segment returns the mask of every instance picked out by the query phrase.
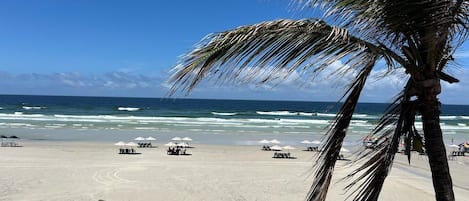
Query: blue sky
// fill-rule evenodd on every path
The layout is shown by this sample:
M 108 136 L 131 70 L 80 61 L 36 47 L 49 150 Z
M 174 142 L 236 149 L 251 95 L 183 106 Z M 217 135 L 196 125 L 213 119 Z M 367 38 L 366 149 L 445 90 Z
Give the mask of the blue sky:
M 197 1 L 177 0 L 166 1 L 72 0 L 1 0 L 0 5 L 0 61 L 0 94 L 35 94 L 58 95 L 164 97 L 169 90 L 166 83 L 169 69 L 177 63 L 179 56 L 189 51 L 201 38 L 210 33 L 231 29 L 243 25 L 282 18 L 291 18 L 295 19 L 314 17 L 309 11 L 300 11 L 292 7 L 288 0 L 244 0 L 228 1 L 206 0 Z M 340 79 L 332 84 L 325 77 L 312 83 L 304 84 L 292 79 L 275 87 L 246 84 L 216 86 L 209 84 L 202 85 L 188 96 L 192 98 L 268 99 L 288 100 L 335 101 L 343 91 L 343 84 L 348 78 Z M 366 102 L 388 102 L 400 88 L 402 77 L 396 76 L 379 81 L 372 81 L 366 88 L 361 101 Z M 467 103 L 469 89 L 466 89 L 469 73 L 466 68 L 460 67 L 450 70 L 463 81 L 457 85 L 444 85 L 443 102 L 457 104 Z M 458 63 L 462 66 L 469 64 L 469 47 L 466 43 L 457 54 Z

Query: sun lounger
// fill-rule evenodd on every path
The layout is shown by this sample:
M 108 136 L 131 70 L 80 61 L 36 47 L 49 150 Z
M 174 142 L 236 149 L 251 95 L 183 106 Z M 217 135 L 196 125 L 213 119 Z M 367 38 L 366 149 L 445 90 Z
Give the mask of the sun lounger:
M 339 154 L 337 158 L 337 160 L 345 160 L 345 158 L 343 154 Z
M 306 151 L 318 151 L 318 147 L 317 146 L 311 147 L 312 146 L 308 147 L 307 147 Z
M 270 147 L 268 146 L 263 146 L 262 150 L 267 151 L 271 151 Z
M 465 152 L 459 151 L 452 151 L 451 155 L 454 156 L 465 156 Z
M 291 157 L 290 153 L 276 152 L 275 152 L 273 156 L 273 158 L 294 158 L 292 157 Z

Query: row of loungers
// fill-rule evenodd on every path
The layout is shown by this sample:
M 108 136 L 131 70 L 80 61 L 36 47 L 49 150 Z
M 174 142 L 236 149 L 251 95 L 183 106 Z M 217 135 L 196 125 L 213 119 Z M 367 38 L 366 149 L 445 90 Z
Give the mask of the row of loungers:
M 262 150 L 267 151 L 271 151 L 270 147 L 268 146 L 263 146 Z
M 1 147 L 19 147 L 19 145 L 15 142 L 2 142 L 1 145 Z
M 152 148 L 153 147 L 151 143 L 137 143 L 139 148 Z
M 186 149 L 184 147 L 183 149 L 179 148 L 170 148 L 172 147 L 168 148 L 167 153 L 167 155 L 190 155 L 186 153 Z
M 119 154 L 137 154 L 137 152 L 132 148 L 120 148 L 119 150 Z
M 465 156 L 465 152 L 461 151 L 452 151 L 451 154 L 453 156 Z
M 315 147 L 308 147 L 307 146 L 306 151 L 317 151 L 315 152 L 319 151 L 319 149 L 316 145 Z
M 292 158 L 290 155 L 290 153 L 275 152 L 273 158 Z

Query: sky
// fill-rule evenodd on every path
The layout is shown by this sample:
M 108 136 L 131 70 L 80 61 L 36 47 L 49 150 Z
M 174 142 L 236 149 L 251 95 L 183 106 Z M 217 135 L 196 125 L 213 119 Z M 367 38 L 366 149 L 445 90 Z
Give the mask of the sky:
M 167 81 L 170 74 L 170 69 L 176 65 L 181 55 L 188 52 L 207 34 L 219 32 L 245 25 L 283 18 L 296 19 L 319 17 L 318 13 L 297 9 L 287 0 L 238 0 L 234 1 L 202 0 L 198 1 L 176 0 L 127 1 L 119 0 L 1 0 L 0 8 L 0 94 L 55 95 L 139 97 L 167 97 L 169 88 Z M 327 74 L 323 74 L 313 81 L 302 80 L 294 75 L 282 83 L 268 85 L 244 84 L 216 84 L 212 82 L 204 83 L 187 96 L 177 93 L 175 97 L 200 98 L 233 99 L 300 100 L 305 101 L 336 101 L 344 91 L 344 85 L 352 78 L 344 77 L 331 81 Z M 443 84 L 442 102 L 450 104 L 467 104 L 469 96 L 468 84 L 469 80 L 469 46 L 466 42 L 455 55 L 459 66 L 449 69 L 450 73 L 457 76 L 462 82 L 453 85 Z M 402 87 L 404 77 L 398 73 L 383 79 L 375 78 L 383 73 L 379 69 L 373 73 L 374 77 L 366 86 L 360 102 L 389 102 Z M 330 68 L 331 72 L 341 66 L 341 62 L 337 61 Z

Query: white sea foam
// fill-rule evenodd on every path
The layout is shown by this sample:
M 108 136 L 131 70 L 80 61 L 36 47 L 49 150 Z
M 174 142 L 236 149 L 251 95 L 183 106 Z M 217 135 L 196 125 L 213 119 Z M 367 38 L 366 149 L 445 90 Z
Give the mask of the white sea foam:
M 452 125 L 443 125 L 442 127 L 441 125 L 442 130 L 469 130 L 469 127 L 468 126 Z
M 23 109 L 28 110 L 37 110 L 45 108 L 46 107 L 36 106 L 22 106 Z
M 353 114 L 352 117 L 359 118 L 366 118 L 369 116 L 366 114 Z
M 128 107 L 118 107 L 117 109 L 121 111 L 137 111 L 141 109 L 142 108 Z
M 337 114 L 325 113 L 316 113 L 317 116 L 324 117 L 335 117 L 336 115 Z
M 457 123 L 458 126 L 462 126 L 463 127 L 468 126 L 464 123 Z
M 445 120 L 453 120 L 457 119 L 457 116 L 440 116 L 440 119 Z
M 157 128 L 153 127 L 136 127 L 133 129 L 140 130 L 154 130 Z
M 34 127 L 34 125 L 26 123 L 3 123 L 2 125 L 14 127 Z
M 308 124 L 329 124 L 330 122 L 329 120 L 325 120 L 311 119 L 281 119 L 278 121 L 285 122 L 297 123 Z
M 314 113 L 300 112 L 299 112 L 298 114 L 302 116 L 312 116 L 316 114 Z
M 297 112 L 285 111 L 256 111 L 257 114 L 262 115 L 280 116 L 289 116 L 298 115 L 298 113 Z
M 225 116 L 233 116 L 237 114 L 238 113 L 232 112 L 233 113 L 223 112 L 212 112 L 210 113 L 214 115 Z

